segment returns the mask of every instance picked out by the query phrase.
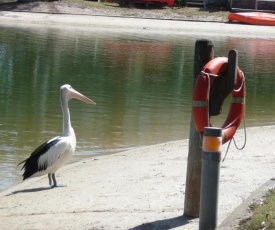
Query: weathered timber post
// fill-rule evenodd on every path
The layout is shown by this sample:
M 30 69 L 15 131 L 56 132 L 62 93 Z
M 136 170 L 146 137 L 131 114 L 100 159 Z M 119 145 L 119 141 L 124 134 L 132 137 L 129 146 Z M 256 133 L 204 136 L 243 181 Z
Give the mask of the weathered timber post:
M 230 50 L 228 54 L 228 65 L 226 73 L 228 79 L 230 79 L 227 84 L 230 84 L 232 91 L 235 86 L 237 78 L 237 74 L 238 60 L 238 51 L 234 49 L 232 50 Z
M 228 54 L 228 63 L 226 68 L 226 72 L 221 75 L 221 76 L 216 78 L 211 86 L 210 90 L 209 101 L 209 115 L 210 117 L 219 115 L 221 113 L 224 100 L 230 95 L 234 88 L 236 83 L 237 77 L 238 56 L 238 52 L 235 50 L 230 50 Z
M 184 215 L 192 217 L 199 217 L 200 201 L 200 196 L 201 174 L 201 160 L 202 144 L 200 134 L 195 130 L 193 119 L 191 115 L 190 127 L 189 142 L 189 148 L 187 166 L 186 185 L 185 192 Z M 213 42 L 209 40 L 202 39 L 196 41 L 195 47 L 194 68 L 194 73 L 193 80 L 194 78 L 193 88 L 197 78 L 203 66 L 208 62 L 213 59 L 214 55 L 214 47 Z

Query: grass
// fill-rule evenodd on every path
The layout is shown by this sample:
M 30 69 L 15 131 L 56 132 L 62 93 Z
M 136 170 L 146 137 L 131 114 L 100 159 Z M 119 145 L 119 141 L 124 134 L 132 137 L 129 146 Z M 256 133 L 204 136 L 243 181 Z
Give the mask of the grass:
M 92 8 L 92 7 L 97 8 L 106 8 L 119 7 L 119 4 L 118 3 L 104 2 L 93 1 L 85 0 L 65 0 L 68 2 L 72 3 L 76 3 L 84 5 L 84 6 Z
M 269 190 L 264 199 L 264 200 L 258 203 L 253 203 L 250 207 L 250 209 L 252 213 L 252 215 L 240 221 L 238 230 L 257 230 L 261 229 L 270 230 L 275 229 L 275 188 Z

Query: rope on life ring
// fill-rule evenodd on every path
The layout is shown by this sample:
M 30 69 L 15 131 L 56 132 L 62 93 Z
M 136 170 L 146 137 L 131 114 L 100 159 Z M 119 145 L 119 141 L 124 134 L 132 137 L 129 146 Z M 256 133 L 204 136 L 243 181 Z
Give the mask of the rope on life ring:
M 193 98 L 192 111 L 193 119 L 195 127 L 198 132 L 203 133 L 204 127 L 210 127 L 209 108 L 209 98 L 210 88 L 216 78 L 221 74 L 225 73 L 228 61 L 227 57 L 218 57 L 208 62 L 203 68 L 201 72 L 196 81 L 193 93 Z M 224 123 L 221 127 L 223 131 L 223 137 L 222 142 L 223 144 L 232 139 L 244 116 L 245 102 L 245 83 L 243 74 L 241 70 L 237 67 L 237 77 L 235 87 L 231 93 L 231 103 L 228 115 Z

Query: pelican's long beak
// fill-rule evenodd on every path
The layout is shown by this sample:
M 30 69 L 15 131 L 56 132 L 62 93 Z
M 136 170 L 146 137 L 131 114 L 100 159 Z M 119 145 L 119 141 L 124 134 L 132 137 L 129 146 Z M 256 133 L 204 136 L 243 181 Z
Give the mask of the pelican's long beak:
M 89 104 L 97 105 L 96 104 L 93 100 L 92 100 L 85 96 L 80 93 L 72 88 L 70 91 L 70 98 L 73 98 L 78 99 Z

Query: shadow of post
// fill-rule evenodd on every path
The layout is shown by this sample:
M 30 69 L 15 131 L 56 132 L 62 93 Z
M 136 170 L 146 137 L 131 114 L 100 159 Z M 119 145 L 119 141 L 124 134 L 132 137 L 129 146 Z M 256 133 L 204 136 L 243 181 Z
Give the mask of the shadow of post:
M 174 228 L 183 226 L 189 223 L 193 218 L 189 217 L 182 215 L 184 216 L 180 216 L 168 219 L 159 220 L 153 221 L 155 222 L 145 223 L 140 225 L 129 229 L 127 230 L 165 230 L 172 229 Z

